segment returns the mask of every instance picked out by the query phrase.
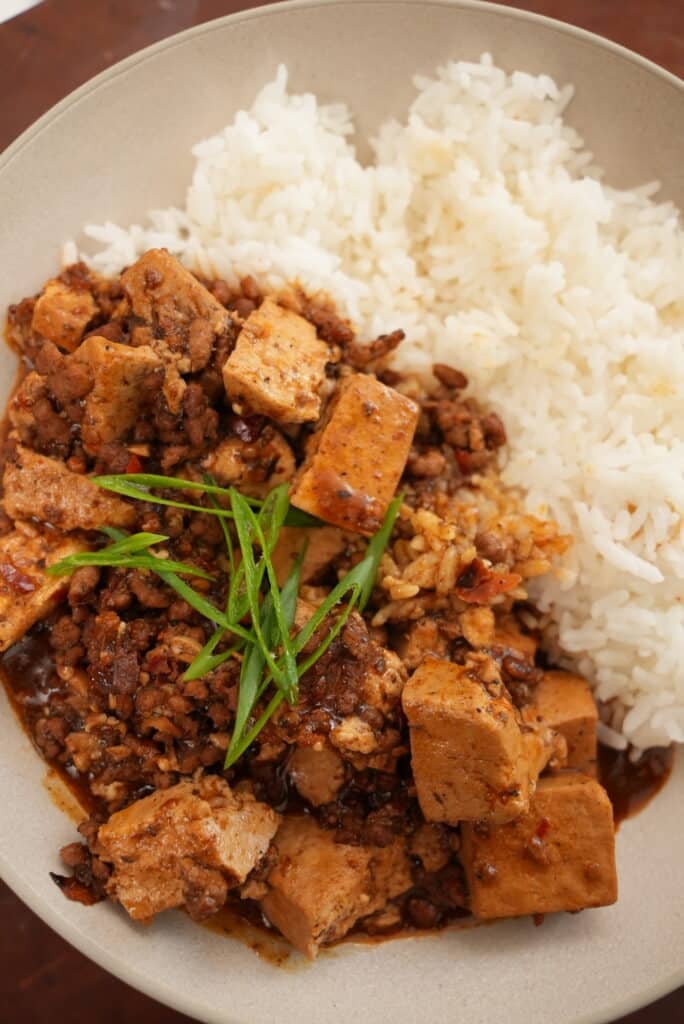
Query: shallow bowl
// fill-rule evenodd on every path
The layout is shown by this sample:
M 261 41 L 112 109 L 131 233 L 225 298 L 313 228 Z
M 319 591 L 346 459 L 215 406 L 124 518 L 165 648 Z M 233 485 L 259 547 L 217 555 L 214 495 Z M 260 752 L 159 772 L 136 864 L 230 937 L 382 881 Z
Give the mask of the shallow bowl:
M 40 119 L 0 159 L 0 308 L 35 290 L 57 267 L 61 242 L 88 221 L 135 221 L 149 208 L 180 201 L 191 171 L 190 144 L 222 127 L 285 62 L 294 88 L 313 90 L 326 100 L 345 99 L 356 113 L 361 139 L 389 115 L 402 113 L 412 93 L 411 76 L 448 59 L 476 59 L 486 50 L 505 68 L 547 73 L 577 88 L 567 119 L 580 130 L 615 184 L 628 187 L 657 177 L 665 195 L 684 207 L 684 83 L 637 56 L 582 31 L 526 13 L 480 3 L 427 0 L 311 0 L 268 7 L 205 24 L 136 54 L 89 82 Z M 423 1022 L 472 1024 L 607 1021 L 684 983 L 684 817 L 680 814 L 684 760 L 661 795 L 642 814 L 622 827 L 617 840 L 621 894 L 617 906 L 599 911 L 548 918 L 540 929 L 524 920 L 371 946 L 345 944 L 310 966 L 295 957 L 285 969 L 276 968 L 238 942 L 194 925 L 181 914 L 170 914 L 148 929 L 136 927 L 112 906 L 83 907 L 66 901 L 50 880 L 59 846 L 74 839 L 73 825 L 55 805 L 44 784 L 45 769 L 1 695 L 0 700 L 0 871 L 5 880 L 46 922 L 88 956 L 135 987 L 202 1021 L 247 1024 L 362 1021 L 372 1024 Z M 0 396 L 4 402 L 14 374 L 13 356 L 4 350 L 0 354 Z

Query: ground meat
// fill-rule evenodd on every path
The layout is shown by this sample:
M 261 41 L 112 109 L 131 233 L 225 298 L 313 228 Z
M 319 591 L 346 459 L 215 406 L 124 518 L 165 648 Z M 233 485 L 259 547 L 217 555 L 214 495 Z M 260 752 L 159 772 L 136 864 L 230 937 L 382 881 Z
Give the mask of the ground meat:
M 476 534 L 475 542 L 478 552 L 481 556 L 493 563 L 505 562 L 508 554 L 508 548 L 505 542 L 495 534 L 490 532 Z
M 409 899 L 406 904 L 406 912 L 409 922 L 419 928 L 430 929 L 438 927 L 442 920 L 443 914 L 439 907 L 436 906 L 424 897 L 414 896 Z
M 359 709 L 362 701 L 362 684 L 369 665 L 381 656 L 381 650 L 371 639 L 365 622 L 358 616 L 351 616 L 340 635 L 330 646 L 328 650 L 301 680 L 302 698 L 308 709 L 324 709 L 334 716 L 348 716 Z M 318 642 L 316 637 L 312 644 Z
M 354 340 L 354 332 L 349 322 L 338 314 L 331 304 L 311 299 L 302 293 L 297 296 L 298 302 L 298 312 L 314 325 L 320 338 L 332 345 L 346 346 L 352 344 Z
M 396 330 L 388 334 L 384 334 L 369 343 L 359 343 L 352 341 L 345 343 L 344 352 L 345 361 L 355 368 L 361 370 L 369 368 L 371 364 L 379 363 L 398 347 L 405 337 L 404 330 Z
M 108 866 L 92 854 L 85 844 L 76 842 L 63 847 L 60 852 L 60 858 L 65 865 L 72 870 L 72 876 L 68 878 L 52 873 L 51 877 L 68 898 L 87 905 L 91 905 L 105 898 L 105 885 L 110 873 Z
M 503 680 L 515 703 L 518 707 L 522 707 L 531 700 L 536 687 L 543 677 L 543 671 L 530 662 L 510 654 L 505 654 L 500 660 Z
M 72 617 L 65 615 L 57 619 L 52 628 L 49 635 L 49 642 L 51 647 L 57 652 L 62 652 L 79 643 L 81 638 L 81 630 Z
M 100 569 L 94 566 L 85 566 L 76 570 L 71 577 L 69 582 L 68 599 L 70 605 L 73 606 L 87 604 L 93 602 L 95 590 L 99 582 L 101 574 Z
M 190 445 L 199 449 L 207 447 L 216 440 L 218 420 L 218 413 L 209 407 L 209 403 L 207 398 L 199 384 L 190 383 L 184 393 L 183 404 L 184 425 Z
M 492 412 L 482 418 L 481 424 L 486 446 L 490 449 L 495 449 L 503 446 L 506 442 L 506 434 L 503 422 L 497 414 Z
M 66 358 L 52 342 L 45 340 L 35 356 L 35 369 L 45 377 L 47 388 L 61 406 L 71 413 L 79 413 L 73 404 L 85 396 L 92 387 L 91 375 L 83 363 L 73 362 Z
M 168 589 L 156 584 L 153 578 L 139 571 L 135 570 L 128 575 L 128 585 L 142 606 L 148 608 L 166 608 L 171 604 L 172 596 Z
M 30 359 L 34 353 L 37 340 L 31 327 L 35 304 L 35 298 L 27 298 L 18 303 L 9 306 L 7 316 L 7 343 L 18 352 L 23 353 Z
M 124 623 L 114 611 L 106 611 L 86 624 L 84 637 L 87 653 L 89 678 L 95 687 L 102 693 L 131 693 L 138 684 L 139 665 L 137 652 L 132 638 Z
M 432 366 L 433 373 L 440 383 L 449 389 L 458 390 L 463 390 L 467 388 L 468 384 L 468 378 L 459 370 L 445 364 L 436 363 Z
M 100 446 L 94 466 L 94 472 L 100 475 L 121 474 L 129 471 L 129 465 L 131 461 L 131 453 L 126 446 L 118 442 L 108 442 Z
M 43 454 L 64 458 L 68 456 L 72 440 L 72 427 L 65 414 L 59 411 L 53 404 L 49 397 L 46 389 L 43 395 L 36 398 L 32 405 L 32 422 L 30 430 L 19 429 L 21 440 Z
M 419 451 L 414 448 L 410 454 L 407 466 L 408 470 L 414 477 L 423 478 L 433 478 L 438 477 L 444 473 L 447 465 L 447 460 L 445 456 L 442 452 L 435 448 L 428 449 L 424 451 Z

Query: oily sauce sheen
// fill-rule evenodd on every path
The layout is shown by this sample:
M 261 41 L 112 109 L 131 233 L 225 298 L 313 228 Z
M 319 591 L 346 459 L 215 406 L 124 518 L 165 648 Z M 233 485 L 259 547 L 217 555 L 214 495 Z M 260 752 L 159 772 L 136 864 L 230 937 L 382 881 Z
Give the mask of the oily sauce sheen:
M 33 736 L 36 719 L 40 717 L 52 694 L 59 690 L 60 682 L 55 672 L 49 642 L 51 620 L 36 627 L 0 658 L 0 674 L 9 698 L 29 736 Z M 599 778 L 610 796 L 614 809 L 616 827 L 624 820 L 640 811 L 661 789 L 671 773 L 674 761 L 674 748 L 653 748 L 632 762 L 627 751 L 616 751 L 600 745 L 599 750 Z M 250 907 L 249 900 L 228 906 L 210 922 L 213 930 L 239 938 L 259 954 L 274 963 L 282 964 L 287 960 L 289 948 L 282 938 L 266 927 L 256 905 Z M 85 813 L 94 813 L 96 803 L 85 779 L 66 771 L 62 764 L 53 763 L 51 768 L 57 772 L 82 805 Z M 375 941 L 416 933 L 413 929 L 399 925 L 372 935 L 355 929 L 349 934 L 350 941 Z M 450 918 L 449 923 L 454 924 L 455 918 Z
M 36 627 L 0 658 L 0 674 L 9 697 L 30 737 L 33 735 L 33 724 L 40 715 L 51 694 L 59 689 L 59 681 L 55 673 L 49 645 L 49 634 L 50 620 Z M 648 750 L 635 762 L 630 760 L 628 751 L 617 751 L 599 744 L 599 779 L 609 794 L 614 810 L 616 825 L 642 810 L 661 789 L 671 774 L 674 761 L 674 747 L 665 748 L 659 747 Z M 77 780 L 65 773 L 62 766 L 54 765 L 87 808 L 94 801 L 85 783 L 79 786 Z
M 55 671 L 49 640 L 52 619 L 48 619 L 35 627 L 0 657 L 0 676 L 10 702 L 18 716 L 29 738 L 34 742 L 35 724 L 53 694 L 60 691 L 60 681 Z M 97 811 L 97 800 L 91 792 L 86 779 L 80 777 L 75 770 L 69 771 L 63 764 L 47 759 L 51 769 L 59 776 L 81 806 L 84 817 Z
M 609 795 L 613 806 L 616 827 L 623 821 L 642 810 L 660 790 L 670 776 L 674 762 L 674 746 L 652 748 L 644 753 L 636 762 L 629 759 L 629 751 L 617 751 L 599 744 L 599 779 Z

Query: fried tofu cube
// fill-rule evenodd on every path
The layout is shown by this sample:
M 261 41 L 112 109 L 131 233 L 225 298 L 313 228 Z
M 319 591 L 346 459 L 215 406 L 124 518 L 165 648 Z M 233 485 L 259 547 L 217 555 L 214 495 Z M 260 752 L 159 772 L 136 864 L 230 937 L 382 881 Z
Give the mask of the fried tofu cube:
M 345 770 L 343 761 L 339 754 L 329 746 L 313 747 L 297 747 L 289 759 L 287 767 L 288 776 L 300 795 L 313 806 L 321 806 L 334 801 L 345 780 Z
M 225 899 L 227 887 L 242 884 L 266 852 L 279 824 L 280 815 L 248 793 L 234 793 L 221 777 L 207 775 L 197 783 L 183 782 L 164 790 L 159 790 L 116 813 L 98 830 L 97 851 L 101 858 L 112 864 L 113 871 L 108 884 L 108 893 L 122 904 L 132 918 L 143 921 L 164 910 L 184 905 L 199 918 L 219 909 Z
M 311 440 L 306 459 L 293 485 L 291 500 L 293 505 L 332 524 L 356 533 L 371 535 L 379 528 L 404 470 L 418 420 L 418 406 L 413 402 L 368 374 L 354 374 L 342 380 L 325 421 Z
M 353 846 L 336 842 L 334 832 L 321 829 L 311 817 L 286 817 L 279 830 L 273 844 L 278 859 L 267 880 L 269 892 L 261 901 L 261 907 L 268 918 L 296 948 L 311 958 L 315 958 L 320 946 L 342 938 L 359 919 L 374 912 L 412 886 L 410 866 L 404 841 L 398 839 L 388 847 Z
M 306 544 L 306 549 L 301 568 L 301 583 L 305 584 L 315 579 L 346 547 L 348 540 L 343 531 L 335 527 L 327 526 L 314 529 L 294 527 L 282 527 L 278 535 L 278 540 L 272 555 L 272 560 L 279 584 L 283 585 L 294 565 L 299 554 Z
M 99 336 L 89 336 L 70 358 L 86 365 L 92 377 L 93 385 L 84 402 L 84 414 L 81 426 L 81 435 L 85 450 L 94 455 L 103 444 L 123 438 L 137 420 L 144 397 L 143 383 L 150 374 L 161 369 L 161 360 L 149 346 L 134 347 L 113 342 Z
M 228 438 L 220 442 L 217 446 L 203 461 L 203 467 L 222 485 L 235 485 L 242 493 L 256 497 L 265 497 L 271 489 L 290 480 L 295 470 L 295 457 L 290 445 L 275 428 L 267 425 L 254 441 L 244 441 L 239 438 Z
M 468 823 L 461 826 L 461 856 L 470 892 L 470 906 L 476 916 L 484 919 L 577 910 L 613 904 L 617 898 L 613 816 L 611 803 L 603 787 L 592 778 L 576 772 L 567 772 L 540 780 L 528 813 L 512 822 L 494 827 Z
M 534 693 L 532 701 L 523 709 L 523 717 L 527 723 L 544 724 L 555 730 L 563 736 L 567 745 L 567 766 L 592 771 L 597 757 L 597 732 L 598 712 L 590 687 L 585 679 L 569 672 L 555 670 L 545 672 Z
M 136 317 L 155 327 L 172 349 L 183 347 L 191 341 L 189 333 L 195 320 L 205 320 L 214 336 L 219 336 L 232 327 L 232 318 L 223 305 L 174 257 L 166 249 L 150 249 L 122 274 L 121 282 Z
M 131 504 L 101 489 L 87 476 L 70 471 L 63 462 L 36 453 L 29 449 L 18 447 L 14 456 L 6 465 L 3 480 L 5 510 L 12 519 L 36 518 L 62 531 L 81 529 L 93 530 L 105 525 L 115 527 L 131 527 L 135 522 L 136 512 Z
M 320 391 L 325 380 L 325 367 L 330 355 L 328 345 L 318 338 L 315 327 L 304 318 L 267 298 L 246 320 L 232 352 L 223 367 L 223 379 L 226 392 L 236 412 L 241 412 L 246 408 L 282 423 L 301 423 L 315 421 L 319 418 L 321 409 Z
M 511 820 L 528 809 L 530 793 L 543 761 L 537 737 L 524 738 L 518 713 L 501 682 L 496 664 L 484 654 L 472 654 L 464 665 L 427 657 L 403 688 L 402 702 L 410 730 L 412 768 L 421 808 L 426 820 L 454 825 L 461 821 L 478 820 L 500 823 Z
M 77 347 L 87 326 L 97 312 L 97 306 L 93 297 L 88 290 L 74 288 L 56 279 L 48 282 L 35 304 L 32 321 L 32 327 L 35 332 L 51 341 L 64 350 L 71 352 Z
M 52 612 L 61 596 L 67 592 L 64 578 L 48 576 L 45 572 L 45 568 L 78 551 L 85 550 L 86 544 L 54 533 L 39 533 L 19 523 L 14 531 L 0 538 L 0 651 L 4 651 L 17 641 L 38 621 Z

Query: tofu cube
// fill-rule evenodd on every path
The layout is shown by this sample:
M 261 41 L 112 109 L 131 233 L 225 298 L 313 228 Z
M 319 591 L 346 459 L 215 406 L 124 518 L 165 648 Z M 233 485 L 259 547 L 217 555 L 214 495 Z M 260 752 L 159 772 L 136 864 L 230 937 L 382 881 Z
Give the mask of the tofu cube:
M 330 355 L 328 345 L 317 337 L 315 327 L 301 316 L 278 305 L 273 299 L 267 298 L 246 320 L 232 352 L 223 367 L 223 379 L 226 392 L 235 410 L 239 412 L 246 408 L 283 423 L 302 423 L 318 420 L 321 408 L 320 392 L 325 379 L 325 367 Z
M 597 757 L 597 732 L 598 712 L 590 687 L 583 677 L 564 671 L 555 670 L 545 672 L 535 691 L 532 701 L 523 709 L 523 717 L 527 723 L 545 724 L 562 735 L 567 743 L 567 766 L 592 771 Z
M 279 584 L 283 585 L 293 567 L 300 552 L 306 544 L 306 550 L 301 569 L 301 583 L 306 584 L 315 579 L 347 545 L 347 538 L 343 531 L 335 527 L 327 526 L 314 529 L 291 527 L 282 527 L 278 535 L 278 540 L 272 555 L 272 560 Z
M 242 493 L 257 497 L 265 497 L 271 489 L 290 480 L 295 472 L 295 458 L 291 447 L 279 431 L 267 425 L 257 439 L 247 442 L 233 437 L 223 440 L 203 459 L 203 465 L 220 485 L 235 485 Z
M 163 363 L 149 346 L 134 347 L 113 342 L 95 335 L 87 338 L 70 358 L 86 365 L 92 377 L 93 387 L 84 400 L 84 414 L 81 426 L 81 436 L 86 451 L 94 455 L 103 444 L 123 438 L 134 424 L 139 415 L 144 396 L 143 382 L 153 372 L 161 369 Z
M 4 651 L 17 641 L 38 621 L 51 613 L 62 596 L 66 594 L 67 583 L 63 577 L 51 577 L 44 572 L 45 568 L 67 556 L 87 548 L 84 543 L 51 533 L 38 534 L 35 530 L 20 524 L 14 531 L 0 538 L 0 651 Z
M 514 821 L 497 827 L 466 823 L 461 828 L 462 845 L 461 856 L 470 893 L 470 906 L 476 916 L 484 919 L 577 910 L 613 904 L 617 898 L 613 816 L 611 803 L 604 789 L 594 779 L 576 772 L 567 772 L 540 780 L 528 813 Z
M 71 352 L 77 347 L 87 326 L 97 312 L 97 306 L 91 293 L 85 289 L 77 289 L 55 279 L 48 282 L 35 304 L 32 321 L 32 327 L 35 332 L 51 341 L 64 350 Z
M 195 320 L 206 320 L 213 334 L 218 337 L 232 327 L 232 318 L 223 305 L 174 257 L 166 249 L 150 249 L 122 274 L 121 282 L 134 314 L 150 326 L 156 328 L 156 337 L 160 333 L 171 349 L 178 350 L 190 341 L 189 332 Z
M 293 505 L 332 524 L 356 533 L 371 535 L 380 527 L 389 503 L 394 495 L 406 463 L 418 420 L 418 406 L 413 402 L 368 374 L 354 374 L 342 380 L 325 421 L 311 440 L 306 459 L 293 485 L 291 500 Z
M 537 738 L 526 740 L 521 730 L 519 715 L 501 682 L 495 663 L 485 655 L 472 654 L 464 665 L 427 657 L 404 686 L 402 702 L 410 730 L 412 768 L 421 808 L 426 820 L 454 825 L 461 821 L 478 820 L 500 823 L 513 819 L 528 810 L 531 786 L 535 783 L 542 759 L 537 754 Z
M 227 887 L 241 884 L 266 852 L 279 824 L 280 815 L 248 793 L 234 793 L 220 776 L 207 776 L 197 783 L 183 782 L 164 790 L 159 790 L 116 813 L 98 830 L 97 851 L 100 857 L 113 865 L 113 871 L 108 884 L 108 893 L 120 902 L 133 919 L 145 920 L 162 911 L 198 900 L 197 886 L 205 885 L 207 893 L 203 902 L 209 910 L 218 910 L 225 897 Z
M 298 793 L 313 806 L 321 806 L 333 802 L 345 782 L 345 770 L 343 761 L 339 754 L 329 746 L 313 747 L 296 747 L 288 761 L 287 772 Z
M 70 471 L 63 462 L 36 453 L 29 449 L 18 447 L 14 456 L 6 465 L 3 480 L 5 510 L 12 519 L 27 519 L 36 518 L 62 531 L 81 529 L 93 530 L 105 525 L 115 527 L 130 527 L 135 523 L 136 513 L 133 505 L 101 489 L 86 476 Z
M 392 845 L 380 848 L 336 843 L 334 832 L 321 829 L 311 817 L 286 817 L 275 838 L 274 847 L 278 859 L 267 880 L 269 892 L 261 901 L 261 907 L 268 918 L 297 949 L 314 959 L 320 946 L 342 938 L 359 919 L 372 913 L 412 886 L 409 860 L 404 842 L 398 838 Z

